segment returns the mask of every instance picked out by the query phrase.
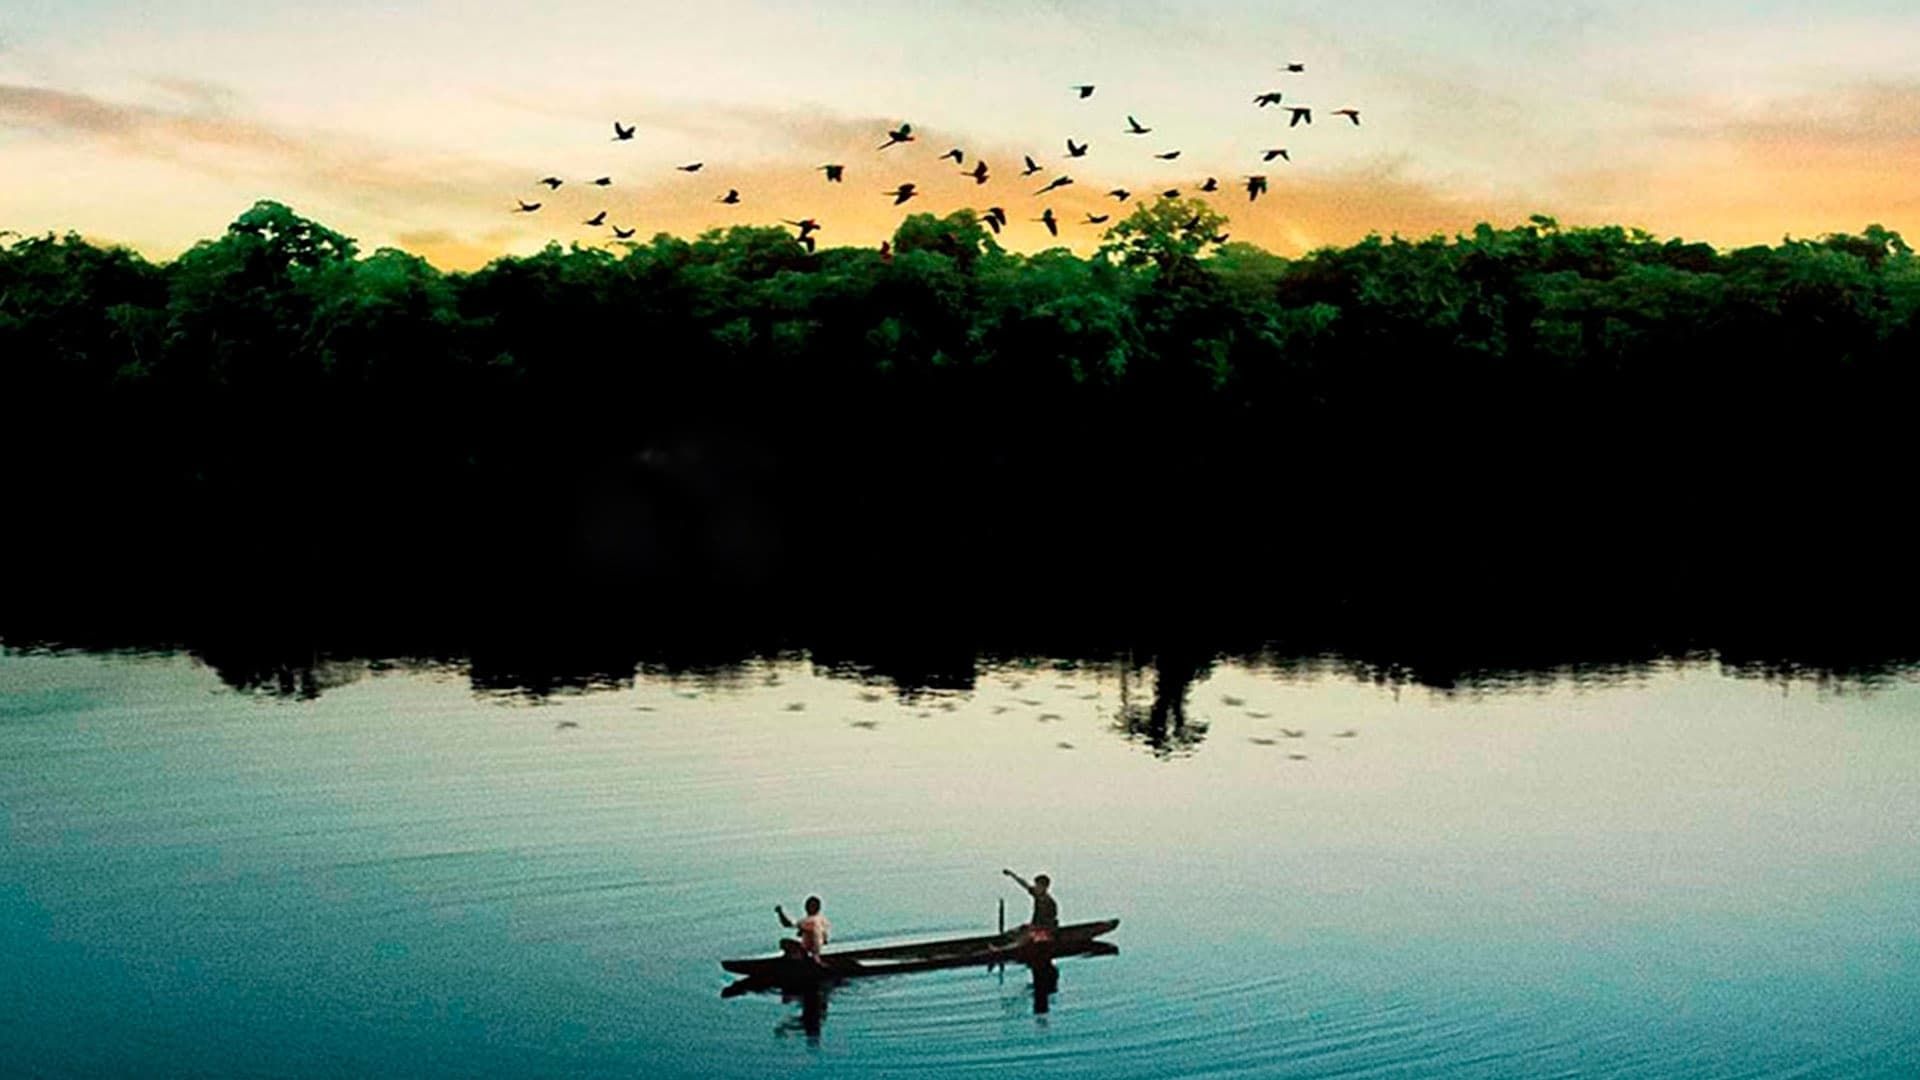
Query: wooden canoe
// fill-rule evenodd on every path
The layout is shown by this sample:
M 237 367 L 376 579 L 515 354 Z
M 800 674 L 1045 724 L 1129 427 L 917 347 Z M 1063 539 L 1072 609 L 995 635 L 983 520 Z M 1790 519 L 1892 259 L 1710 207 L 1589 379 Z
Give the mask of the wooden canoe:
M 786 956 L 721 961 L 721 966 L 730 973 L 768 982 L 800 982 L 929 970 L 1004 962 L 1025 963 L 1035 960 L 1106 951 L 1112 947 L 1095 940 L 1119 926 L 1118 918 L 1063 926 L 1055 930 L 1051 942 L 1021 946 L 1017 931 L 936 941 L 825 952 L 818 962 Z

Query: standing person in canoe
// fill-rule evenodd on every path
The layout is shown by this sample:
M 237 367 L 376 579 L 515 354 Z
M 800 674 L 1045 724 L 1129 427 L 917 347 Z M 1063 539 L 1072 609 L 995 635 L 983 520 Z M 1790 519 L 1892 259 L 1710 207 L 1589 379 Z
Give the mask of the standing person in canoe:
M 776 905 L 775 910 L 782 926 L 797 930 L 797 938 L 783 939 L 780 944 L 783 955 L 796 958 L 804 957 L 817 964 L 821 963 L 820 953 L 830 939 L 831 925 L 828 919 L 821 913 L 822 903 L 818 896 L 809 896 L 804 903 L 806 915 L 797 922 L 790 919 L 781 905 Z
M 1014 873 L 1009 869 L 1003 869 L 1003 874 L 1027 891 L 1033 902 L 1032 916 L 1028 922 L 1017 929 L 1020 945 L 1050 942 L 1059 926 L 1057 902 L 1050 892 L 1050 877 L 1045 874 L 1037 874 L 1031 884 Z

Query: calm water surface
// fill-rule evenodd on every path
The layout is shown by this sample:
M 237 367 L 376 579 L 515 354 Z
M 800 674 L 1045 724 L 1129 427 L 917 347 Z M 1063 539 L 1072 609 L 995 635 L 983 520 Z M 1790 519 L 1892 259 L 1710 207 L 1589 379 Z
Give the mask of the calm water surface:
M 1114 729 L 1122 686 L 1109 674 L 1039 665 L 984 671 L 972 693 L 912 697 L 815 673 L 804 661 L 766 665 L 724 682 L 639 678 L 630 688 L 543 701 L 477 695 L 459 671 L 388 671 L 298 702 L 236 693 L 188 658 L 1 654 L 0 667 L 0 1057 L 11 1075 L 350 1075 L 895 1076 L 915 1073 L 1170 1076 L 1920 1076 L 1920 686 L 1902 681 L 1863 693 L 1731 678 L 1703 665 L 1626 681 L 1456 695 L 1218 666 L 1187 697 L 1205 738 L 1182 753 L 1157 754 Z M 1024 909 L 1000 867 L 1052 874 L 1067 920 L 1119 916 L 1118 955 L 1063 960 L 1049 1011 L 1038 1015 L 1029 971 L 972 969 L 852 982 L 813 1002 L 757 993 L 723 1000 L 719 958 L 769 952 L 780 931 L 770 909 L 820 892 L 843 943 L 976 932 Z

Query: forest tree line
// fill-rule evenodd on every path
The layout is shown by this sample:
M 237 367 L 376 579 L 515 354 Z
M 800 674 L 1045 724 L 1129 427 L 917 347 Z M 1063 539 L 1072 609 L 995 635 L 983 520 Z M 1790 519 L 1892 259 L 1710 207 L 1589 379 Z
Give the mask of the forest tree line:
M 275 202 L 259 202 L 219 235 L 164 263 L 72 235 L 16 238 L 0 247 L 0 387 L 17 502 L 48 522 L 29 555 L 110 560 L 136 523 L 225 515 L 310 552 L 361 551 L 357 564 L 481 562 L 443 522 L 487 508 L 491 525 L 526 540 L 543 514 L 572 514 L 564 532 L 627 531 L 707 553 L 772 530 L 812 565 L 881 574 L 900 567 L 1021 557 L 1123 573 L 1131 565 L 1247 564 L 1268 557 L 1385 561 L 1427 580 L 1611 554 L 1640 575 L 1690 546 L 1756 575 L 1799 553 L 1883 567 L 1905 555 L 1878 508 L 1912 470 L 1908 438 L 1920 351 L 1920 260 L 1886 228 L 1728 250 L 1619 227 L 1569 228 L 1546 218 L 1449 237 L 1379 237 L 1286 259 L 1245 243 L 1212 241 L 1226 221 L 1198 201 L 1162 200 L 1115 224 L 1095 254 L 1007 252 L 971 212 L 906 217 L 886 252 L 865 248 L 804 249 L 786 229 L 745 227 L 608 248 L 555 246 L 455 274 L 392 247 L 364 253 L 354 241 Z M 977 504 L 962 527 L 873 531 L 961 501 Z M 639 486 L 638 511 L 577 510 L 593 493 Z M 174 545 L 209 560 L 206 534 Z M 1819 525 L 1778 511 L 1819 506 Z

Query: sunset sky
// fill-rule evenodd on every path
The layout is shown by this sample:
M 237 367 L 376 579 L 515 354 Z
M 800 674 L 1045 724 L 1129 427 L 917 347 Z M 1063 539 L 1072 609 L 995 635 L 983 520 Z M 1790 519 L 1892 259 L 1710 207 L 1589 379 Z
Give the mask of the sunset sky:
M 1004 205 L 1013 221 L 1002 241 L 1017 249 L 1096 245 L 1100 228 L 1075 223 L 1116 207 L 1100 193 L 1121 185 L 1142 195 L 1219 176 L 1232 234 L 1288 254 L 1377 232 L 1423 235 L 1548 213 L 1574 224 L 1618 223 L 1728 246 L 1881 224 L 1920 237 L 1920 9 L 1910 0 L 1531 3 L 1518 0 L 1258 3 L 1019 2 L 777 3 L 772 0 L 479 2 L 338 0 L 325 5 L 267 0 L 13 0 L 0 12 L 0 228 L 27 234 L 70 230 L 165 257 L 219 231 L 256 198 L 275 198 L 372 246 L 400 245 L 456 269 L 550 241 L 607 242 L 610 233 L 580 223 L 599 209 L 640 236 L 815 216 L 825 244 L 877 244 L 905 212 Z M 955 146 L 989 162 L 994 179 L 979 189 L 938 155 Z M 1285 110 L 1252 105 L 1268 89 L 1316 109 L 1313 125 L 1287 130 Z M 1271 195 L 1250 206 L 1237 185 L 1251 172 L 1271 177 Z M 879 153 L 886 129 L 911 121 L 919 141 Z M 926 193 L 897 211 L 881 192 L 906 180 Z M 1033 219 L 1049 204 L 1066 224 L 1056 242 Z M 1044 201 L 1031 192 L 1064 171 L 1077 183 Z M 846 183 L 827 185 L 815 165 L 845 163 Z M 1085 159 L 1065 160 L 1066 137 L 1092 144 Z M 613 120 L 639 126 L 632 142 L 612 141 Z M 1145 137 L 1122 134 L 1130 113 L 1155 130 Z M 1293 161 L 1259 162 L 1265 147 L 1288 147 Z M 550 172 L 569 181 L 552 195 L 534 181 Z M 512 214 L 516 197 L 545 203 L 538 214 Z M 1048 171 L 1018 178 L 1023 152 Z M 743 193 L 737 208 L 714 201 L 731 186 Z M 1083 81 L 1099 88 L 1083 102 L 1068 87 Z M 1359 107 L 1361 127 L 1329 113 Z

